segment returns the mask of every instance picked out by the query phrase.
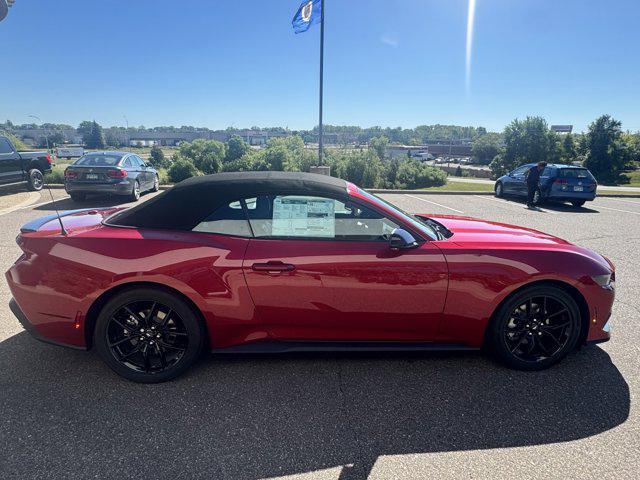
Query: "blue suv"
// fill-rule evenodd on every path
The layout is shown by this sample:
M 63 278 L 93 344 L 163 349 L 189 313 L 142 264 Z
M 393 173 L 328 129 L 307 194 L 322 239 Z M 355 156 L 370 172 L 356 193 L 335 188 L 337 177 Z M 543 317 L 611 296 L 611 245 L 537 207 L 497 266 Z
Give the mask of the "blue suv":
M 548 200 L 552 201 L 569 202 L 575 207 L 581 207 L 587 201 L 592 201 L 596 196 L 597 181 L 587 168 L 562 164 L 548 164 L 541 174 L 539 184 L 540 186 L 534 197 L 534 203 L 538 204 Z M 527 187 L 524 173 L 537 164 L 531 163 L 519 167 L 507 174 L 497 179 L 494 189 L 497 197 L 511 196 L 527 197 Z

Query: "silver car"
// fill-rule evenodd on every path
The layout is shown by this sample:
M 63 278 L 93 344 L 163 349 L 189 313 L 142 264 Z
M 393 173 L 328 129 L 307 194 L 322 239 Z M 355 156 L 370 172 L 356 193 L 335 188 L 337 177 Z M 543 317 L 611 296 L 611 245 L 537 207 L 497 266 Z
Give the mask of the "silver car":
M 159 187 L 158 173 L 151 165 L 144 162 L 138 155 L 126 152 L 106 151 L 102 152 L 93 152 L 85 154 L 65 170 L 65 189 L 74 201 L 81 201 L 85 199 L 87 194 L 93 193 L 100 194 L 110 194 L 127 196 L 132 201 L 137 201 L 141 193 L 147 191 L 157 191 Z

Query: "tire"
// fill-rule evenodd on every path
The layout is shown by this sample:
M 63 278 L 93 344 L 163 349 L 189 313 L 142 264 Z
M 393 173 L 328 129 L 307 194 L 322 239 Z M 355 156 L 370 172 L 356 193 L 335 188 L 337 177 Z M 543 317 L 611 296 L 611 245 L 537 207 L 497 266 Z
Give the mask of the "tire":
M 159 179 L 158 175 L 155 175 L 154 184 L 153 188 L 150 190 L 153 192 L 157 192 L 159 189 Z
M 576 347 L 581 330 L 580 311 L 574 299 L 562 289 L 552 286 L 532 286 L 516 293 L 506 300 L 492 318 L 487 331 L 487 345 L 489 349 L 500 362 L 513 369 L 533 371 L 546 369 L 562 360 L 566 355 Z M 546 315 L 539 315 L 542 310 Z M 530 315 L 526 314 L 528 308 Z
M 578 208 L 582 207 L 585 203 L 587 201 L 583 200 L 573 200 L 575 201 L 571 201 L 572 206 L 576 208 Z
M 112 370 L 125 379 L 141 383 L 157 383 L 167 381 L 180 376 L 196 362 L 204 346 L 205 331 L 202 324 L 190 307 L 183 301 L 172 294 L 162 290 L 150 288 L 136 288 L 119 293 L 107 302 L 100 312 L 95 326 L 93 342 L 100 357 Z
M 495 196 L 500 198 L 504 196 L 503 186 L 501 182 L 497 182 L 495 185 L 494 189 L 495 193 Z
M 130 201 L 131 201 L 135 202 L 139 200 L 140 196 L 140 186 L 138 180 L 135 180 L 132 192 L 129 196 Z
M 76 192 L 72 192 L 74 193 L 70 193 L 70 198 L 71 196 L 72 201 L 76 202 L 80 202 L 85 200 L 86 198 L 86 194 L 84 193 Z
M 28 177 L 27 181 L 29 190 L 34 191 L 39 191 L 43 189 L 44 183 L 44 175 L 38 168 L 34 168 L 28 171 Z

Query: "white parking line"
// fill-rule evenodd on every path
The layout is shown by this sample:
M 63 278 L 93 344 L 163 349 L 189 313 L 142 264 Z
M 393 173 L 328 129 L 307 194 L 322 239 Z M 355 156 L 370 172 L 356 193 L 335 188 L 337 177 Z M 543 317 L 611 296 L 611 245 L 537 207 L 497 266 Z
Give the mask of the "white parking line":
M 424 202 L 425 202 L 444 208 L 455 212 L 461 214 L 465 213 L 461 211 L 441 204 L 416 196 L 410 194 L 406 194 L 404 195 Z
M 609 197 L 599 197 L 597 198 L 602 199 L 614 201 L 628 203 L 633 204 L 640 205 L 640 201 L 635 201 L 617 198 Z
M 602 209 L 620 212 L 638 215 L 640 215 L 640 212 L 637 212 L 619 209 L 601 206 L 602 205 L 597 205 L 593 207 L 597 209 Z
M 493 201 L 499 203 L 503 205 L 514 207 L 522 210 L 522 205 L 518 203 L 513 203 L 508 201 L 495 198 L 489 196 L 473 195 L 475 197 L 480 199 Z M 539 211 L 546 213 L 552 214 L 556 214 L 560 213 L 550 210 L 545 210 L 541 208 L 538 208 Z

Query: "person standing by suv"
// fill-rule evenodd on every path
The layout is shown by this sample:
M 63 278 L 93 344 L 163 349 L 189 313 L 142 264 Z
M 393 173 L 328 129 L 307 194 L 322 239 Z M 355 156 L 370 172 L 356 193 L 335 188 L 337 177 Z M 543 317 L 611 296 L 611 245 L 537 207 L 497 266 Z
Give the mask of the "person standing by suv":
M 547 162 L 543 161 L 539 161 L 537 165 L 530 168 L 525 174 L 525 179 L 527 186 L 527 208 L 534 208 L 535 206 L 534 201 L 535 193 L 539 188 L 539 184 L 540 176 L 542 172 L 547 165 Z

